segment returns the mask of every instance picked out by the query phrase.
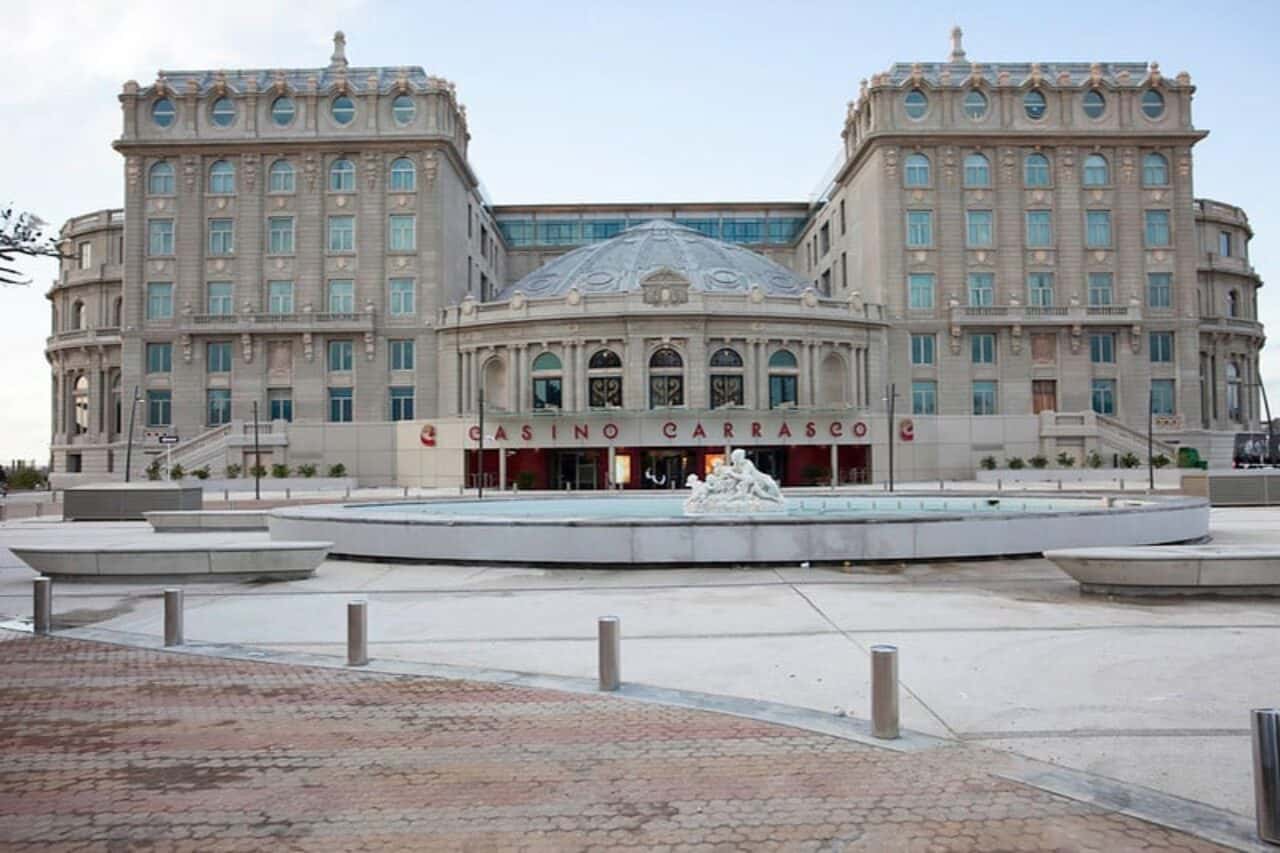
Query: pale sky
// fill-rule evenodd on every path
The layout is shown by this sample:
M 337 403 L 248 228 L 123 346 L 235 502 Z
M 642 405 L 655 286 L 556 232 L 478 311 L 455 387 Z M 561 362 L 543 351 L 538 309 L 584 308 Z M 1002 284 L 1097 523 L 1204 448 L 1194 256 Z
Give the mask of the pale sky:
M 151 82 L 160 68 L 317 67 L 327 65 L 334 29 L 345 30 L 352 65 L 417 65 L 456 82 L 472 130 L 471 160 L 494 203 L 805 200 L 838 152 L 846 102 L 856 97 L 859 80 L 898 61 L 940 61 L 947 57 L 949 29 L 959 23 L 971 61 L 1158 61 L 1166 76 L 1187 70 L 1197 86 L 1194 123 L 1211 134 L 1195 148 L 1195 193 L 1245 207 L 1255 230 L 1250 259 L 1266 281 L 1259 305 L 1263 323 L 1280 330 L 1280 148 L 1280 122 L 1271 92 L 1279 76 L 1280 3 L 1248 0 L 1219 5 L 1201 2 L 1080 2 L 1013 7 L 1008 3 L 761 0 L 538 2 L 315 0 L 226 0 L 194 12 L 172 2 L 73 0 L 56 6 L 20 0 L 6 10 L 0 113 L 7 119 L 0 152 L 5 167 L 0 202 L 10 201 L 58 226 L 70 216 L 122 204 L 123 161 L 109 146 L 121 129 L 117 95 L 126 79 Z M 51 261 L 27 264 L 33 286 L 0 291 L 0 366 L 0 458 L 48 459 L 50 374 L 42 349 L 51 323 L 45 293 L 56 273 Z M 1262 373 L 1280 415 L 1280 338 L 1264 351 Z

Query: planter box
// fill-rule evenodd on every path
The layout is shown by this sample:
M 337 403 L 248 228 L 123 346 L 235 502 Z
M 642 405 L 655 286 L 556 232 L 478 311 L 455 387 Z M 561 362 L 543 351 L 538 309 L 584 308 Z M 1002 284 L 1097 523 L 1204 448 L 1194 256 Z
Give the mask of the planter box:
M 991 471 L 983 470 L 976 471 L 976 481 L 983 483 L 995 483 L 998 479 L 1004 483 L 1055 483 L 1059 481 L 1072 484 L 1109 483 L 1122 479 L 1137 486 L 1145 486 L 1148 479 L 1148 471 L 1146 466 L 1132 469 L 1108 468 L 1091 469 L 1050 467 L 1042 469 L 1025 468 L 1019 470 L 1000 468 Z M 1171 466 L 1155 470 L 1155 482 L 1157 487 L 1175 488 L 1180 485 L 1184 471 Z
M 358 487 L 356 479 L 352 477 L 331 478 L 318 476 L 310 478 L 292 476 L 287 478 L 276 478 L 264 475 L 261 479 L 261 491 L 266 492 L 281 492 L 287 489 L 295 491 L 344 491 L 349 488 L 353 490 Z M 181 481 L 185 485 L 199 486 L 206 494 L 217 495 L 224 491 L 237 492 L 252 492 L 254 488 L 254 477 L 241 477 L 232 479 L 211 477 L 203 481 L 188 476 Z

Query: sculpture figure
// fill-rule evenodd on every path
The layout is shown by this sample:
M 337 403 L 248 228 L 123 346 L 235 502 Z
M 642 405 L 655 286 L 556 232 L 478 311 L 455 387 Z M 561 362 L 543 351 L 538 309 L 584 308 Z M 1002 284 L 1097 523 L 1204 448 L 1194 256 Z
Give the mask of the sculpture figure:
M 684 513 L 689 514 L 728 513 L 745 513 L 785 511 L 785 500 L 776 482 L 768 475 L 758 470 L 741 449 L 735 449 L 730 456 L 729 463 L 717 462 L 704 481 L 690 474 L 685 483 L 691 491 L 684 505 Z

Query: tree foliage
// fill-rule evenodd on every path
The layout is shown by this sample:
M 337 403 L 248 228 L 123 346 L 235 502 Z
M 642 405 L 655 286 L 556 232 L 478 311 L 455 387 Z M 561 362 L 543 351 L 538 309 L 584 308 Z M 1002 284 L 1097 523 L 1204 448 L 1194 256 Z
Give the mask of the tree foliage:
M 31 280 L 22 278 L 16 264 L 18 257 L 41 257 L 62 258 L 63 254 L 55 239 L 45 232 L 46 223 L 37 216 L 28 212 L 19 211 L 11 205 L 0 210 L 0 286 L 29 285 Z

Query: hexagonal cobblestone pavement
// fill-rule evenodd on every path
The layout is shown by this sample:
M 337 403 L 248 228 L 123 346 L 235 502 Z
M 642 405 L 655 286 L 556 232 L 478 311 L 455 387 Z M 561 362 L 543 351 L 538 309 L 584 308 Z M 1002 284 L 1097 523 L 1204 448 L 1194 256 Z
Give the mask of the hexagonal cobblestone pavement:
M 1219 850 L 1206 841 L 992 776 L 1007 756 L 958 745 L 908 755 L 740 718 L 597 697 L 497 685 L 213 659 L 0 631 L 0 848 L 7 850 L 562 850 L 1057 851 Z

